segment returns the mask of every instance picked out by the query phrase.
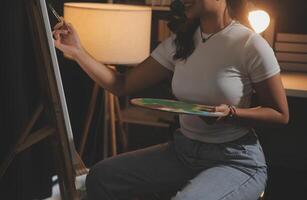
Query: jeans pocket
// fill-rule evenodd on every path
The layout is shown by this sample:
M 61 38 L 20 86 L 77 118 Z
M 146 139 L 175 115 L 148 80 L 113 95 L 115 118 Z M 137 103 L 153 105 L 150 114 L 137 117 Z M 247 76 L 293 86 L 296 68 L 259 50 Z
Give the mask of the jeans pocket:
M 223 153 L 227 155 L 246 155 L 248 152 L 248 146 L 251 142 L 251 140 L 253 140 L 251 133 L 249 133 L 244 136 L 234 141 L 229 142 L 220 144 L 221 148 Z
M 222 151 L 223 154 L 228 155 L 246 155 L 248 150 L 247 149 L 245 145 L 243 144 L 227 143 L 228 144 L 223 144 L 221 145 Z

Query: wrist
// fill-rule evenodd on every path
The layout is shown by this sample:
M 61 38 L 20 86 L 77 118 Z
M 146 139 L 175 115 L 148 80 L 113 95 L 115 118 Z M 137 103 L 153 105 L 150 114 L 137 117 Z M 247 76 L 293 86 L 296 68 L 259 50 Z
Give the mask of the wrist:
M 72 58 L 76 61 L 78 62 L 83 57 L 86 55 L 86 52 L 83 47 L 80 47 L 79 49 L 78 47 L 72 55 Z
M 233 119 L 237 118 L 237 111 L 235 106 L 229 105 L 228 106 L 229 112 L 228 113 L 226 117 L 228 118 L 226 119 Z

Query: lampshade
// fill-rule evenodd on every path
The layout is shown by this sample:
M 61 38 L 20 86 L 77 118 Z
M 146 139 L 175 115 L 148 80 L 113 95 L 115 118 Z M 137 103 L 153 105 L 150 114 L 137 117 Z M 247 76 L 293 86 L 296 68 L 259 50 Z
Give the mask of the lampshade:
M 78 33 L 83 46 L 94 58 L 103 63 L 108 64 L 112 64 L 131 65 L 139 63 L 149 56 L 150 48 L 151 18 L 151 8 L 144 6 L 137 6 L 114 4 L 92 3 L 64 3 L 64 17 L 66 21 L 72 24 Z

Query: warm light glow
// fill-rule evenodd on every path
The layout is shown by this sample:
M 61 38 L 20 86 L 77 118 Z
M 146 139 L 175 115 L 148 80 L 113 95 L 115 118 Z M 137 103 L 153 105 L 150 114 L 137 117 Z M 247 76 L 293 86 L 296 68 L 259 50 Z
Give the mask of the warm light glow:
M 66 21 L 71 23 L 77 31 L 80 37 L 81 42 L 84 48 L 97 60 L 105 64 L 135 65 L 141 62 L 149 56 L 150 52 L 151 17 L 151 7 L 114 4 L 94 3 L 64 3 L 64 17 Z
M 268 13 L 262 10 L 255 10 L 250 12 L 248 17 L 250 24 L 255 31 L 255 32 L 260 33 L 266 30 L 268 27 L 270 23 L 270 17 Z

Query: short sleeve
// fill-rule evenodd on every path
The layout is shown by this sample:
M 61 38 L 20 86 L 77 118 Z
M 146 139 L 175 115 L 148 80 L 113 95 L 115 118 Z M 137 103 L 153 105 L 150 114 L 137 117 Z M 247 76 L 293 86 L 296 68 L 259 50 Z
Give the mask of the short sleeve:
M 247 41 L 244 48 L 243 59 L 244 64 L 247 69 L 248 74 L 252 82 L 255 83 L 262 81 L 271 77 L 279 73 L 280 71 L 280 67 L 276 58 L 274 52 L 264 38 L 258 34 L 254 34 L 250 36 L 250 37 Z
M 151 54 L 151 58 L 152 57 L 158 62 L 166 68 L 172 71 L 174 71 L 175 63 L 173 57 L 173 56 L 175 53 L 175 45 L 173 41 L 174 41 L 174 34 L 163 41 L 155 48 Z

